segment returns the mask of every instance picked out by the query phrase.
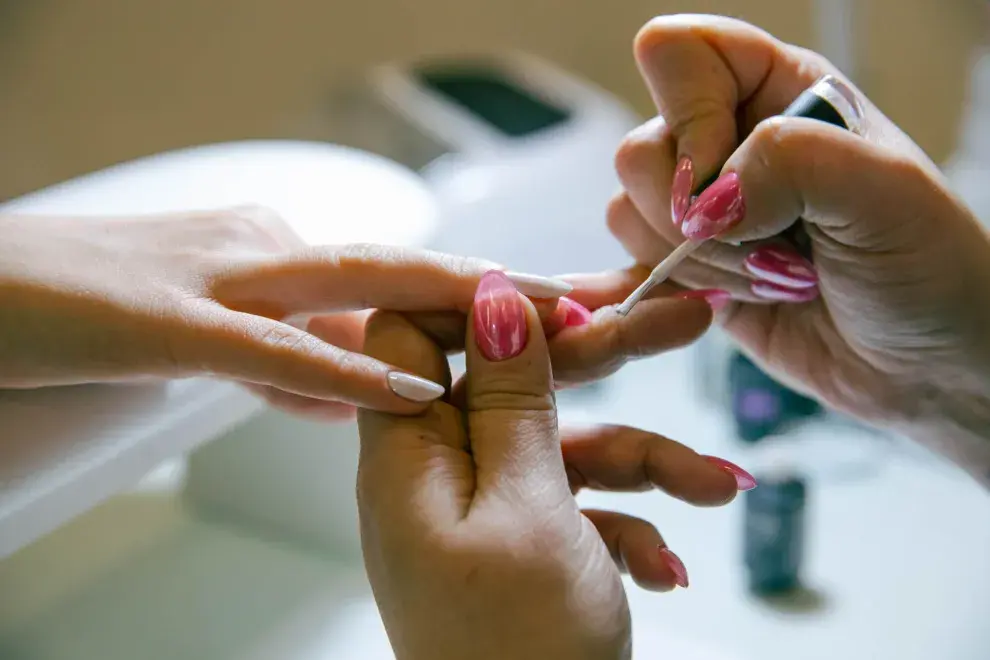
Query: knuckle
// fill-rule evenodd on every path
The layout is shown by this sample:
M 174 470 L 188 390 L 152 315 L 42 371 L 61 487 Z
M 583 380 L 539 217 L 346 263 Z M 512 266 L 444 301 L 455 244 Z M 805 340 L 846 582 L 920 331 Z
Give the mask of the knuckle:
M 787 44 L 785 48 L 793 57 L 797 65 L 797 74 L 799 78 L 807 79 L 809 83 L 827 73 L 835 73 L 837 70 L 831 61 L 820 53 L 804 47 L 792 44 Z
M 254 243 L 268 251 L 303 247 L 302 241 L 278 212 L 266 206 L 255 204 L 245 204 L 228 209 L 216 216 L 217 224 L 221 232 L 231 239 L 241 242 Z
M 261 332 L 258 338 L 259 344 L 267 350 L 278 353 L 290 353 L 304 358 L 309 357 L 333 347 L 320 341 L 313 336 L 286 325 L 280 324 L 272 324 Z M 346 360 L 346 354 L 337 356 L 337 362 L 340 363 Z
M 627 181 L 645 171 L 656 168 L 662 161 L 662 150 L 666 124 L 661 117 L 656 117 L 639 126 L 628 133 L 621 142 L 614 156 L 614 167 L 621 180 Z
M 751 134 L 753 149 L 749 159 L 765 172 L 776 174 L 785 174 L 791 172 L 795 166 L 815 168 L 820 150 L 812 143 L 817 142 L 817 136 L 783 117 L 773 117 L 761 121 Z
M 236 234 L 249 236 L 261 234 L 276 238 L 291 231 L 289 227 L 278 213 L 272 209 L 258 204 L 247 204 L 235 207 L 224 212 L 220 218 L 224 226 Z
M 695 130 L 705 129 L 710 130 L 720 136 L 731 127 L 735 128 L 735 118 L 723 99 L 715 95 L 709 96 L 685 97 L 684 102 L 673 104 L 667 120 L 667 127 L 671 134 L 680 138 Z
M 554 412 L 556 408 L 554 395 L 548 384 L 546 389 L 542 391 L 534 391 L 532 385 L 515 380 L 494 378 L 486 381 L 484 390 L 472 392 L 469 402 L 469 409 L 474 412 L 481 411 L 502 410 L 544 412 Z
M 433 259 L 438 269 L 442 272 L 449 273 L 457 277 L 472 275 L 478 274 L 480 261 L 446 253 L 432 252 L 426 256 Z
M 891 157 L 888 164 L 889 170 L 894 178 L 904 182 L 905 189 L 912 190 L 925 190 L 933 188 L 933 179 L 931 173 L 924 163 L 908 155 L 897 154 Z
M 690 35 L 699 27 L 699 17 L 683 14 L 679 15 L 659 15 L 649 19 L 640 29 L 634 39 L 634 52 L 637 58 L 644 61 L 654 58 L 659 50 L 672 41 Z
M 391 246 L 369 243 L 352 243 L 344 246 L 335 252 L 337 262 L 343 267 L 363 266 L 364 264 L 394 260 L 398 255 L 398 250 Z
M 280 215 L 274 210 L 269 207 L 258 204 L 251 203 L 236 206 L 226 212 L 226 217 L 232 220 L 262 227 L 275 223 L 285 223 Z
M 628 215 L 632 210 L 632 202 L 626 192 L 621 192 L 614 195 L 607 205 L 606 216 L 606 225 L 612 234 L 618 236 L 627 219 Z
M 653 55 L 655 51 L 664 41 L 667 34 L 667 28 L 668 24 L 667 17 L 663 16 L 656 16 L 645 23 L 637 33 L 634 39 L 634 50 L 636 57 L 642 60 L 650 59 Z

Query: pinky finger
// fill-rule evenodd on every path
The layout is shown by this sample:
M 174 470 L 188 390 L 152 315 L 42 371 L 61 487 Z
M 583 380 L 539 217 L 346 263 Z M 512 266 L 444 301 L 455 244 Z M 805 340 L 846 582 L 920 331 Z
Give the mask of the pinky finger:
M 685 588 L 689 585 L 686 569 L 680 559 L 668 549 L 658 530 L 647 521 L 617 512 L 590 509 L 582 511 L 586 518 L 595 526 L 619 570 L 628 573 L 636 584 L 645 589 L 662 592 L 670 591 L 677 586 Z

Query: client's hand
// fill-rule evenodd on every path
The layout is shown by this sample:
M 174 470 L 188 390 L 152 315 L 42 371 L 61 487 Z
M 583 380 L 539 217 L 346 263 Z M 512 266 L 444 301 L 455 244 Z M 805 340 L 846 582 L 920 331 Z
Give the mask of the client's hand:
M 128 218 L 63 218 L 16 216 L 0 217 L 0 388 L 20 388 L 154 377 L 217 376 L 246 382 L 279 406 L 332 416 L 352 413 L 352 404 L 399 413 L 415 413 L 443 392 L 442 387 L 360 353 L 366 316 L 357 310 L 375 307 L 403 310 L 467 310 L 481 275 L 494 266 L 489 262 L 420 251 L 367 245 L 307 247 L 275 213 L 262 209 L 239 209 Z M 513 278 L 527 294 L 539 299 L 546 316 L 571 287 L 556 280 L 513 274 Z
M 360 410 L 361 450 L 358 491 L 364 553 L 370 579 L 393 646 L 399 660 L 595 658 L 627 658 L 630 653 L 630 620 L 619 570 L 627 570 L 639 585 L 661 591 L 688 584 L 684 566 L 649 522 L 608 511 L 580 511 L 572 494 L 582 487 L 631 492 L 657 487 L 694 505 L 720 505 L 732 500 L 738 488 L 752 487 L 751 478 L 731 464 L 699 455 L 674 441 L 634 429 L 607 427 L 570 433 L 558 431 L 550 353 L 536 308 L 500 273 L 483 277 L 467 325 L 467 373 L 461 406 L 438 400 L 419 416 L 403 416 Z M 451 384 L 444 343 L 464 341 L 457 331 L 435 334 L 438 323 L 381 311 L 368 322 L 366 352 L 437 383 Z M 557 339 L 571 341 L 580 329 L 566 329 Z M 606 309 L 595 323 L 608 325 Z M 666 325 L 676 327 L 678 320 L 670 315 Z

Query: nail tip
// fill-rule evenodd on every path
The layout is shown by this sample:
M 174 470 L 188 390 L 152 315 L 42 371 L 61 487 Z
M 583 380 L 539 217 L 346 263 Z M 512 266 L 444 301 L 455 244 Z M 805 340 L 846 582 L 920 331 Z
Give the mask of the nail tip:
M 674 575 L 676 585 L 682 588 L 687 588 L 689 584 L 688 576 L 686 568 L 683 562 L 675 553 L 665 546 L 659 546 L 658 550 L 665 563 Z
M 560 279 L 510 271 L 502 273 L 515 287 L 519 292 L 530 297 L 539 298 L 547 298 L 562 297 L 573 291 L 572 285 Z
M 395 371 L 387 374 L 387 380 L 389 387 L 393 393 L 400 397 L 413 402 L 422 403 L 433 401 L 441 397 L 447 391 L 442 385 L 416 375 Z

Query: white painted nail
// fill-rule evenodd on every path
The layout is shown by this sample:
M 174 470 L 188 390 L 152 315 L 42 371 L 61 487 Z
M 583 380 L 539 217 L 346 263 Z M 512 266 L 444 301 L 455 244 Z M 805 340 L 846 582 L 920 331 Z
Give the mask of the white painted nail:
M 515 272 L 506 272 L 505 274 L 513 283 L 518 291 L 526 296 L 534 298 L 554 298 L 566 295 L 572 291 L 573 287 L 563 280 Z
M 444 387 L 425 378 L 402 372 L 394 371 L 388 373 L 387 378 L 390 389 L 397 395 L 405 399 L 416 402 L 427 402 L 437 399 L 443 395 L 445 391 Z

